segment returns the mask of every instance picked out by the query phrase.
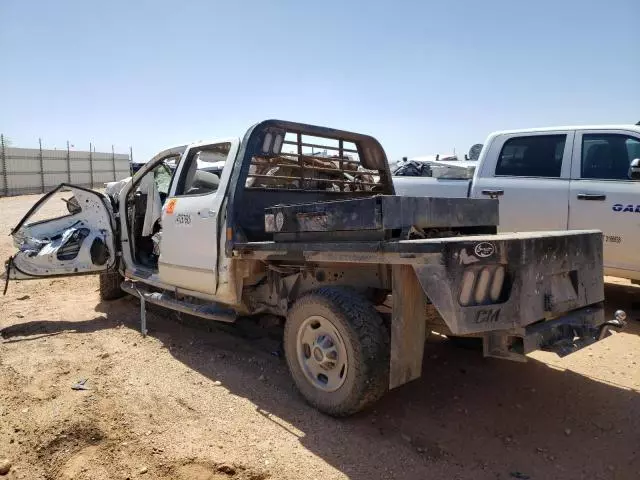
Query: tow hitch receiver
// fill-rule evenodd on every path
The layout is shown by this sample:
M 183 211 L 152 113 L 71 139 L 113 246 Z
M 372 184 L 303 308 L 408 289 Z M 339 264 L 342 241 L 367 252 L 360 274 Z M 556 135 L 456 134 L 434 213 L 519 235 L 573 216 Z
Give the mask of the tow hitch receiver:
M 535 323 L 521 329 L 488 332 L 484 337 L 484 356 L 519 361 L 526 361 L 526 355 L 536 350 L 553 352 L 562 357 L 566 356 L 605 338 L 613 332 L 621 331 L 625 327 L 626 313 L 621 310 L 616 311 L 613 320 L 604 321 L 605 312 L 602 306 L 583 308 L 556 319 Z

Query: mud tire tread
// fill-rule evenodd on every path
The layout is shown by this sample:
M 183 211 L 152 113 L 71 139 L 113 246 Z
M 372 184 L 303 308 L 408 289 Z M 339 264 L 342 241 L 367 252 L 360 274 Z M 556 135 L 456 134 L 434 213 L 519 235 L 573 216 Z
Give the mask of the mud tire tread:
M 123 297 L 126 293 L 120 288 L 123 278 L 118 271 L 109 270 L 100 274 L 99 279 L 99 287 L 100 299 L 104 301 L 114 300 Z
M 372 303 L 360 293 L 347 287 L 324 287 L 306 294 L 297 301 L 290 310 L 285 324 L 284 345 L 287 362 L 295 383 L 307 402 L 322 412 L 332 416 L 341 417 L 351 415 L 369 406 L 381 398 L 388 391 L 389 373 L 390 338 L 388 329 Z M 300 366 L 296 356 L 297 330 L 305 319 L 312 315 L 321 313 L 331 315 L 331 320 L 339 329 L 347 346 L 347 355 L 352 356 L 349 360 L 347 375 L 352 375 L 338 391 L 330 393 L 321 391 L 309 383 Z

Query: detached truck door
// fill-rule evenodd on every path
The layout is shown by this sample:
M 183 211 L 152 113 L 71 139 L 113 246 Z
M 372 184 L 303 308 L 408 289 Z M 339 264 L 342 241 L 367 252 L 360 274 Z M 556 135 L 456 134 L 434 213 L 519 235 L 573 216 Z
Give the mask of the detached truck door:
M 629 163 L 635 158 L 640 158 L 640 133 L 620 130 L 586 130 L 576 132 L 570 194 L 570 216 L 569 225 L 571 229 L 598 229 L 603 231 L 605 274 L 640 280 L 640 260 L 637 253 L 637 240 L 640 233 L 640 183 L 629 178 Z
M 217 279 L 219 216 L 220 208 L 225 196 L 230 167 L 237 153 L 239 143 L 237 139 L 191 146 L 184 155 L 177 170 L 167 199 L 163 207 L 162 218 L 162 234 L 158 267 L 160 279 L 165 283 L 181 288 L 212 295 L 216 293 Z M 212 171 L 216 169 L 218 162 L 226 162 L 221 177 Z
M 568 205 L 571 153 L 574 133 L 570 131 L 554 131 L 552 132 L 526 132 L 496 135 L 489 140 L 488 148 L 480 160 L 480 171 L 476 173 L 472 188 L 471 196 L 476 198 L 499 197 L 499 231 L 504 232 L 551 230 L 566 230 L 568 226 Z

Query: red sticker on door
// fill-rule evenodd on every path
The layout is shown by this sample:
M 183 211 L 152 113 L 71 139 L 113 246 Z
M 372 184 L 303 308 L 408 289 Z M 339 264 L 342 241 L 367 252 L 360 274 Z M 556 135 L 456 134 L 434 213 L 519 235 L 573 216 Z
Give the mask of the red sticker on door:
M 172 215 L 174 212 L 175 206 L 177 202 L 177 199 L 171 199 L 167 201 L 165 209 L 165 213 L 168 215 Z

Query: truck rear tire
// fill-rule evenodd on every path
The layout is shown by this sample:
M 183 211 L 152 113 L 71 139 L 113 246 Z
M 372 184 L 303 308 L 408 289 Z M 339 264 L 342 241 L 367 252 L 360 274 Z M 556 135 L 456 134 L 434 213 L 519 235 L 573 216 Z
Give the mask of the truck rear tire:
M 322 412 L 334 416 L 348 416 L 372 404 L 385 394 L 388 389 L 390 344 L 389 333 L 382 319 L 370 301 L 356 291 L 341 287 L 325 287 L 314 291 L 300 298 L 289 311 L 284 332 L 284 347 L 286 359 L 295 384 L 307 402 Z
M 122 275 L 116 270 L 109 270 L 104 272 L 100 273 L 99 282 L 99 291 L 101 300 L 106 301 L 117 299 L 122 297 L 126 294 L 120 287 L 123 280 Z

